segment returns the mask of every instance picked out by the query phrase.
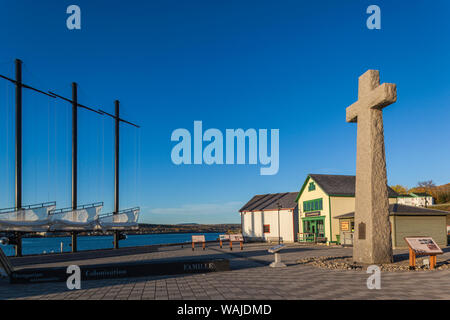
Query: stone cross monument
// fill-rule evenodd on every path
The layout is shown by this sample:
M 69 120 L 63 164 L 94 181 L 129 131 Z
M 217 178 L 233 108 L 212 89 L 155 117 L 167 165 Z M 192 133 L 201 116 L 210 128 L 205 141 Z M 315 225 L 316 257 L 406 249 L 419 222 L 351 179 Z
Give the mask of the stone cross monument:
M 355 231 L 353 245 L 353 258 L 355 262 L 374 264 L 388 263 L 393 261 L 390 224 L 389 217 L 389 206 L 387 182 L 383 126 L 382 109 L 397 101 L 396 85 L 384 83 L 380 85 L 379 70 L 369 70 L 359 77 L 358 100 L 346 109 L 346 122 L 357 122 L 357 152 L 355 198 Z

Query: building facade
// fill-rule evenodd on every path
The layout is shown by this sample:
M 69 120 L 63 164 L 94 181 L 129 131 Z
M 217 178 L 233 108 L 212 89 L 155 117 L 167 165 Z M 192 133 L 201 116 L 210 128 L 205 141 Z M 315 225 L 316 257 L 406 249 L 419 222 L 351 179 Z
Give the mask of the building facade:
M 299 192 L 294 192 L 256 195 L 240 209 L 242 233 L 247 241 L 278 241 L 279 236 L 282 242 L 322 242 L 352 245 L 354 228 L 355 194 L 355 176 L 340 175 L 308 174 Z M 412 205 L 405 205 L 398 200 L 398 194 L 387 186 L 390 208 L 390 218 L 393 248 L 405 248 L 404 236 L 431 236 L 441 246 L 447 246 L 447 235 L 450 231 L 450 216 L 449 212 L 422 208 L 419 204 L 424 203 L 419 200 Z M 415 194 L 414 199 L 423 199 L 421 194 Z M 432 199 L 428 198 L 426 203 L 432 205 Z
M 314 174 L 309 174 L 296 198 L 299 210 L 299 241 L 309 242 L 316 241 L 320 241 L 334 243 L 340 243 L 340 228 L 339 221 L 335 217 L 355 210 L 355 184 L 356 180 L 355 176 Z M 388 187 L 389 197 L 389 204 L 396 203 L 397 194 L 392 189 Z M 353 231 L 353 225 L 349 224 L 349 232 Z
M 422 207 L 426 207 L 430 206 L 434 204 L 434 198 L 430 195 L 426 193 L 411 193 L 407 194 L 400 194 L 398 197 L 397 203 L 406 205 Z
M 408 246 L 403 238 L 410 237 L 423 236 L 432 237 L 438 245 L 444 247 L 448 245 L 446 220 L 450 212 L 400 204 L 391 204 L 389 208 L 392 242 L 393 249 L 404 249 Z M 354 212 L 350 212 L 336 217 L 340 225 L 340 235 L 342 244 L 352 245 L 352 240 L 344 236 L 348 233 L 348 226 L 354 224 Z
M 240 209 L 241 223 L 242 233 L 246 241 L 278 241 L 279 237 L 281 242 L 293 242 L 297 241 L 298 227 L 298 208 L 295 199 L 298 193 L 294 192 L 284 193 L 256 195 Z

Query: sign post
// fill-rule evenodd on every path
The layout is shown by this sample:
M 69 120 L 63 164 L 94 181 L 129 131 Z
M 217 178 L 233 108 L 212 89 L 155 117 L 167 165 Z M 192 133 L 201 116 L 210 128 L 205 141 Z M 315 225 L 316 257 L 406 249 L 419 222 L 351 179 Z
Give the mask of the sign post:
M 195 243 L 202 243 L 202 247 L 204 251 L 205 249 L 205 236 L 203 235 L 192 235 L 192 251 L 196 250 L 195 249 Z
M 240 244 L 240 249 L 243 250 L 243 245 L 244 239 L 242 235 L 243 234 L 233 234 L 229 235 L 230 246 L 230 250 L 232 250 L 232 242 L 239 242 Z
M 285 245 L 284 244 L 280 244 L 278 245 L 273 247 L 268 250 L 269 253 L 273 253 L 275 256 L 275 261 L 270 264 L 270 267 L 274 268 L 285 267 L 287 266 L 283 263 L 282 264 L 280 253 L 279 251 L 285 247 Z
M 223 246 L 223 241 L 229 241 L 230 239 L 230 235 L 226 234 L 222 234 L 224 235 L 219 235 L 219 242 L 221 250 Z
M 434 270 L 437 260 L 435 255 L 443 254 L 443 252 L 431 237 L 404 237 L 405 241 L 409 248 L 409 264 L 410 268 L 416 268 L 416 255 L 426 255 L 430 256 L 430 269 Z

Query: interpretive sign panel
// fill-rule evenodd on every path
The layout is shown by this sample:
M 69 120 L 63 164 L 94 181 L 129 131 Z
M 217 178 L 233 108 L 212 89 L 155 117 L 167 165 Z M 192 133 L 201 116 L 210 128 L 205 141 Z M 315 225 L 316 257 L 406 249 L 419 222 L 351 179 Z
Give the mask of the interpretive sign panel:
M 219 239 L 222 241 L 230 240 L 230 235 L 226 234 L 221 234 L 220 236 L 219 234 Z
M 285 245 L 283 244 L 281 244 L 270 248 L 268 251 L 270 253 L 276 253 L 280 251 L 284 246 L 285 248 Z
M 344 231 L 349 231 L 350 229 L 350 222 L 348 221 L 342 221 L 341 224 L 341 230 Z
M 243 242 L 244 240 L 243 236 L 241 235 L 243 234 L 233 234 L 229 235 L 230 237 L 230 241 L 237 242 Z
M 442 254 L 443 252 L 440 248 L 431 237 L 406 237 L 405 240 L 408 245 L 416 254 L 427 255 L 438 254 Z
M 205 242 L 205 236 L 203 235 L 192 235 L 192 242 L 194 243 L 198 243 Z

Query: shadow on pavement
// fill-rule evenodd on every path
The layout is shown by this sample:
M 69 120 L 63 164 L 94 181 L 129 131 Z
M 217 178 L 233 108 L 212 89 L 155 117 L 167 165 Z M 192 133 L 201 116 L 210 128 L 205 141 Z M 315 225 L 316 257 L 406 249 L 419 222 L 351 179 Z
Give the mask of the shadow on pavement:
M 219 247 L 210 246 L 206 250 L 215 251 L 212 253 L 206 253 L 199 255 L 189 255 L 183 252 L 182 256 L 162 258 L 151 258 L 128 262 L 137 264 L 151 262 L 155 263 L 162 262 L 178 261 L 189 260 L 189 261 L 215 259 L 228 259 L 230 262 L 230 270 L 239 270 L 264 267 L 268 266 L 273 260 L 273 255 L 267 252 L 267 248 L 249 251 L 243 250 L 244 251 L 237 250 L 231 251 L 227 248 L 219 249 Z M 19 298 L 23 298 L 61 293 L 69 293 L 65 282 L 32 284 L 10 284 L 6 279 L 0 282 L 0 299 Z M 31 267 L 35 264 L 67 262 L 79 260 L 89 260 L 94 258 L 119 256 L 118 252 L 108 251 L 99 255 L 92 252 L 83 252 L 72 254 L 71 253 L 48 256 L 30 256 L 12 259 L 15 266 L 19 268 L 24 267 L 26 268 Z M 126 284 L 134 284 L 153 280 L 166 279 L 185 277 L 190 277 L 198 274 L 162 275 L 164 276 L 148 276 L 136 278 L 123 278 L 109 279 L 86 281 L 82 281 L 82 290 L 96 289 L 100 288 Z M 313 248 L 303 247 L 290 247 L 283 249 L 283 253 L 294 253 L 314 250 Z M 140 254 L 133 250 L 123 251 L 123 255 Z M 228 271 L 220 272 L 222 275 Z M 145 253 L 149 252 L 147 248 Z M 171 251 L 175 248 L 170 248 Z

